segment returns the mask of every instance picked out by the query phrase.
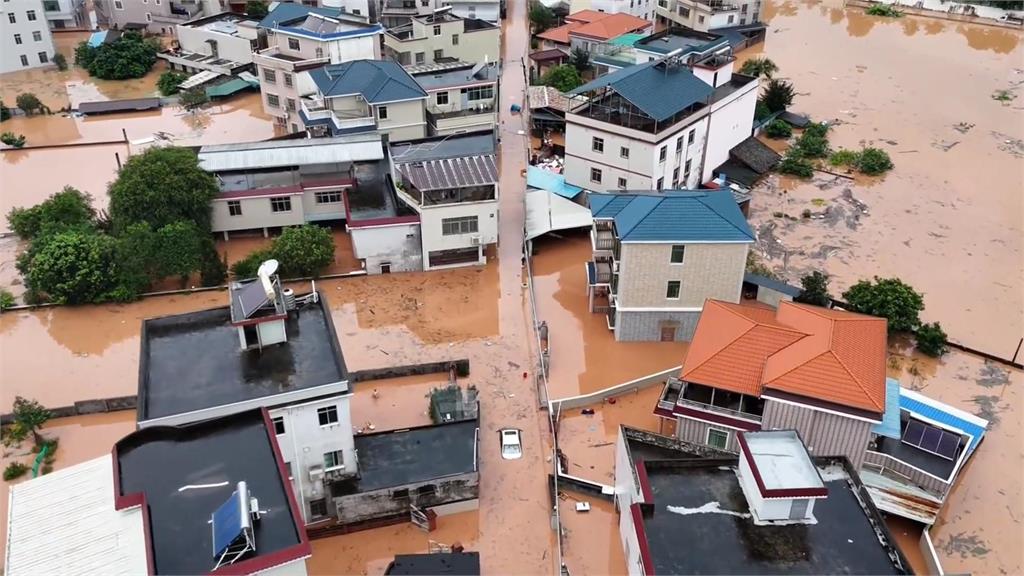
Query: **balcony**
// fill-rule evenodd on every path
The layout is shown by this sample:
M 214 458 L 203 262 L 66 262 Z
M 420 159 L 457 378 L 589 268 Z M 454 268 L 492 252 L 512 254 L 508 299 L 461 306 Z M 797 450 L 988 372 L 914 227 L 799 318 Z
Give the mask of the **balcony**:
M 614 331 L 615 327 L 616 309 L 613 300 L 608 307 L 606 313 L 606 322 L 607 326 L 610 331 Z
M 440 111 L 428 109 L 428 112 L 433 119 L 440 120 L 463 117 L 487 114 L 493 114 L 495 111 L 495 105 L 493 101 L 488 103 L 474 104 L 469 104 L 467 108 L 462 110 L 448 111 Z
M 603 284 L 610 284 L 613 277 L 613 266 L 611 260 L 593 260 L 592 263 L 594 271 L 593 285 Z
M 368 110 L 340 112 L 334 110 L 329 107 L 324 99 L 316 97 L 305 96 L 300 99 L 301 113 L 305 124 L 324 124 L 329 122 L 336 131 L 353 131 L 364 128 L 376 127 L 376 120 Z
M 313 67 L 328 63 L 329 59 L 325 57 L 311 58 L 300 57 L 282 53 L 278 47 L 274 46 L 258 51 L 253 54 L 255 63 L 260 66 L 294 72 L 297 67 L 302 68 Z
M 169 13 L 165 14 L 153 14 L 152 19 L 158 22 L 181 23 L 191 20 L 201 15 L 203 11 L 201 5 L 192 3 L 183 3 L 171 2 L 169 5 Z
M 672 411 L 675 407 L 681 391 L 683 383 L 677 378 L 668 378 L 662 393 L 659 399 L 657 407 L 663 410 Z
M 677 395 L 676 406 L 720 415 L 739 420 L 760 424 L 762 420 L 763 400 L 755 397 L 693 383 L 681 381 L 680 390 Z
M 593 248 L 594 251 L 612 251 L 615 247 L 615 238 L 613 232 L 607 228 L 597 228 L 591 230 L 591 236 Z

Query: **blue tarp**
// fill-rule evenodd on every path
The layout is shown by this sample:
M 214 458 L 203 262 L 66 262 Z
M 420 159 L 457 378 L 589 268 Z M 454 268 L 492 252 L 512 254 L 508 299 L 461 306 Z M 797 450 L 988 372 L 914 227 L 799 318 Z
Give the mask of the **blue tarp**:
M 236 490 L 213 514 L 213 546 L 214 558 L 219 558 L 237 539 L 241 535 L 243 530 L 241 500 Z
M 980 442 L 985 433 L 986 427 L 977 423 L 985 421 L 972 415 L 961 416 L 957 414 L 958 410 L 942 403 L 901 388 L 900 393 L 900 409 L 906 410 L 912 414 L 932 421 L 940 425 L 955 428 L 973 436 L 968 450 L 973 451 Z
M 892 378 L 886 378 L 886 390 L 885 411 L 883 417 L 883 421 L 872 428 L 872 433 L 882 436 L 898 440 L 901 438 L 900 417 L 900 405 L 901 401 L 900 392 L 901 387 L 898 381 Z
M 97 47 L 104 43 L 109 30 L 101 30 L 91 34 L 88 41 L 88 45 L 91 47 Z
M 582 192 L 582 188 L 567 184 L 566 185 L 564 176 L 551 172 L 535 166 L 529 166 L 527 172 L 527 185 L 530 187 L 549 191 L 557 195 L 568 199 L 572 199 Z

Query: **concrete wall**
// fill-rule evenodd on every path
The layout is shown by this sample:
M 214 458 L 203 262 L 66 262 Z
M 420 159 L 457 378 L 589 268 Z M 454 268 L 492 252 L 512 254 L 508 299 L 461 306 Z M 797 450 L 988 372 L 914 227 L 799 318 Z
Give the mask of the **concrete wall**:
M 686 417 L 678 417 L 676 424 L 676 436 L 681 440 L 703 445 L 707 445 L 707 438 L 708 430 L 713 429 L 728 433 L 729 439 L 726 447 L 726 451 L 738 453 L 740 451 L 736 429 L 717 424 L 713 424 L 706 422 Z
M 422 260 L 419 222 L 390 225 L 350 228 L 354 254 L 357 258 L 365 260 L 365 268 L 368 274 L 376 274 L 381 272 L 381 263 L 390 263 L 392 272 L 405 272 L 422 270 Z
M 761 21 L 761 13 L 757 7 L 763 8 L 763 3 L 755 0 L 738 0 L 732 3 L 737 6 L 737 10 L 724 12 L 712 12 L 706 4 L 702 4 L 694 0 L 665 0 L 665 6 L 653 2 L 655 9 L 652 15 L 652 19 L 656 15 L 670 20 L 676 24 L 705 32 L 715 28 L 748 24 Z M 685 16 L 679 13 L 679 6 L 689 8 L 689 14 Z M 729 22 L 729 15 L 733 15 L 733 22 Z
M 649 244 L 623 242 L 620 251 L 620 270 L 617 294 L 617 307 L 622 309 L 639 308 L 655 308 L 676 311 L 699 311 L 706 299 L 713 298 L 738 303 L 741 292 L 748 247 L 747 243 L 723 244 L 685 244 L 684 262 L 680 264 L 671 264 L 672 244 Z M 678 299 L 665 298 L 669 281 L 681 281 L 680 295 Z
M 631 504 L 641 500 L 640 490 L 631 464 L 625 439 L 620 428 L 616 443 L 616 454 L 614 475 L 615 481 L 615 498 L 616 508 L 619 514 L 619 533 L 628 572 L 632 576 L 646 576 L 639 570 L 640 560 L 640 548 L 631 510 Z
M 479 237 L 479 245 L 496 244 L 498 236 L 498 199 L 489 201 L 425 207 L 421 209 L 421 226 L 423 258 L 423 268 L 429 270 L 428 253 L 434 251 L 473 247 L 472 237 Z M 442 222 L 445 218 L 477 216 L 478 228 L 477 233 L 453 235 L 443 235 Z M 485 257 L 481 256 L 480 264 L 485 263 Z
M 252 63 L 252 43 L 256 38 L 256 29 L 243 26 L 238 26 L 239 36 L 225 34 L 188 26 L 178 25 L 176 30 L 179 43 L 183 50 L 208 55 L 212 55 L 211 45 L 206 40 L 217 41 L 218 57 L 240 63 Z
M 51 34 L 41 0 L 6 0 L 0 4 L 0 73 L 8 72 L 51 65 L 55 50 Z M 74 58 L 73 54 L 64 54 L 70 64 Z M 35 20 L 29 21 L 28 11 L 34 12 Z M 34 41 L 33 32 L 39 32 L 40 41 Z M 45 53 L 46 63 L 40 60 L 39 52 Z M 14 37 L 16 33 L 20 37 L 21 43 L 17 44 Z M 15 23 L 11 23 L 9 17 L 14 14 Z M 13 98 L 5 105 L 14 106 Z M 22 63 L 22 55 L 27 59 L 27 65 Z M 31 134 L 26 135 L 31 139 Z
M 706 183 L 714 178 L 713 170 L 729 159 L 729 151 L 752 134 L 754 113 L 758 92 L 758 82 L 752 82 L 724 100 L 713 105 L 708 136 L 708 141 L 701 181 Z
M 306 559 L 302 559 L 276 566 L 267 570 L 259 572 L 260 576 L 306 576 L 307 574 Z
M 777 308 L 782 301 L 792 301 L 792 297 L 786 294 L 764 287 L 759 286 L 757 290 L 757 295 L 756 300 L 763 303 L 771 306 Z
M 417 64 L 416 53 L 423 53 L 423 64 L 435 64 L 435 50 L 441 50 L 443 57 L 452 58 L 471 63 L 500 61 L 500 31 L 498 27 L 466 32 L 462 20 L 440 23 L 441 35 L 433 35 L 433 25 L 413 20 L 413 39 L 401 40 L 389 34 L 384 35 L 384 54 L 405 65 Z M 457 35 L 457 40 L 452 38 Z
M 479 495 L 479 472 L 473 472 L 465 474 L 449 476 L 444 478 L 333 498 L 337 511 L 337 518 L 342 523 L 359 522 L 396 514 L 409 513 L 411 504 L 424 509 L 453 502 L 477 499 Z M 421 486 L 435 486 L 434 494 L 420 496 L 417 492 Z M 408 490 L 409 497 L 394 496 L 395 491 L 401 489 Z
M 576 12 L 583 9 L 591 9 L 611 14 L 616 13 L 627 13 L 645 19 L 652 20 L 656 4 L 656 0 L 638 0 L 634 3 L 629 0 L 573 0 L 570 4 L 570 13 Z
M 940 498 L 944 498 L 951 485 L 942 480 L 915 467 L 909 465 L 886 454 L 869 450 L 865 452 L 864 462 L 893 471 L 909 479 L 909 481 L 934 494 Z
M 382 104 L 373 106 L 374 114 L 377 118 L 378 132 L 388 134 L 391 141 L 399 141 L 423 138 L 427 136 L 427 129 L 425 113 L 425 99 L 414 100 Z M 387 109 L 387 118 L 381 120 L 378 109 L 385 105 Z
M 346 216 L 343 199 L 336 202 L 317 202 L 317 191 L 323 192 L 336 190 L 340 191 L 342 187 L 325 187 L 315 190 L 304 190 L 301 198 L 303 206 L 304 217 L 307 222 L 315 221 L 334 220 L 344 219 Z
M 211 204 L 212 213 L 211 228 L 213 232 L 245 230 L 285 226 L 300 225 L 305 222 L 304 203 L 301 194 L 286 195 L 291 199 L 291 212 L 272 212 L 270 197 L 257 197 L 230 199 L 215 199 Z M 242 215 L 231 217 L 227 203 L 232 200 L 236 200 L 241 203 Z
M 429 127 L 431 135 L 448 135 L 460 132 L 485 130 L 486 129 L 493 129 L 498 122 L 497 111 L 492 111 L 478 114 L 435 119 L 435 124 Z M 455 90 L 454 93 L 457 94 L 459 90 Z
M 500 22 L 500 4 L 498 0 L 443 0 L 442 5 L 451 5 L 453 14 L 463 18 L 474 18 L 494 23 Z
M 700 309 L 692 311 L 625 311 L 617 310 L 614 333 L 617 341 L 660 341 L 661 327 L 670 325 L 675 327 L 675 341 L 687 341 L 691 340 L 700 316 Z
M 279 49 L 281 53 L 303 59 L 328 58 L 332 64 L 336 64 L 359 59 L 379 59 L 381 55 L 379 34 L 371 34 L 328 40 L 324 40 L 295 35 L 282 31 L 272 32 L 268 31 L 268 45 Z M 298 41 L 298 48 L 294 49 L 290 47 L 289 38 Z
M 855 469 L 859 469 L 864 461 L 865 453 L 874 423 L 792 404 L 766 399 L 763 413 L 762 424 L 763 430 L 796 429 L 811 456 L 846 456 Z
M 632 380 L 624 383 L 609 387 L 593 393 L 549 401 L 549 411 L 553 413 L 563 410 L 582 407 L 591 404 L 602 401 L 608 398 L 622 395 L 629 392 L 646 388 L 654 385 L 663 386 L 667 378 L 679 373 L 681 366 L 676 366 L 671 368 Z
M 343 454 L 345 473 L 355 474 L 359 471 L 354 445 L 349 404 L 351 394 L 329 398 L 269 410 L 270 419 L 284 418 L 285 433 L 276 437 L 284 461 L 290 463 L 293 486 L 301 507 L 304 520 L 310 523 L 309 501 L 329 497 L 322 477 L 312 479 L 309 472 L 311 467 L 324 467 L 324 453 L 341 450 Z M 338 415 L 338 423 L 320 427 L 317 410 L 329 406 L 336 406 Z

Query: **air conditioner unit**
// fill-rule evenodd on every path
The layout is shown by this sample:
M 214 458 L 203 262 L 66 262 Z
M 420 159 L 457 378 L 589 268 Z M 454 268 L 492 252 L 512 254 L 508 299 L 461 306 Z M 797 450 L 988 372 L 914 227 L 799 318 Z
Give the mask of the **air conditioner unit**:
M 481 243 L 481 237 L 479 236 L 471 236 L 470 239 L 470 244 L 473 246 L 479 246 Z
M 317 482 L 322 478 L 323 474 L 323 469 L 322 465 L 317 465 L 309 468 L 309 475 L 310 481 Z

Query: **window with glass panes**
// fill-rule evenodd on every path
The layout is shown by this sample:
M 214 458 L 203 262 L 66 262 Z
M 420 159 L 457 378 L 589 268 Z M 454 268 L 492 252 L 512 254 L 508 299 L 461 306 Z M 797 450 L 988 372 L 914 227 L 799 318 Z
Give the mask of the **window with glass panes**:
M 478 216 L 471 216 L 469 217 L 448 218 L 442 219 L 442 235 L 454 235 L 475 233 L 478 232 Z
M 274 213 L 291 211 L 291 198 L 286 196 L 284 197 L 273 197 L 270 199 L 271 209 Z

